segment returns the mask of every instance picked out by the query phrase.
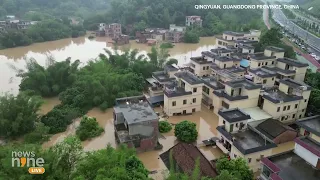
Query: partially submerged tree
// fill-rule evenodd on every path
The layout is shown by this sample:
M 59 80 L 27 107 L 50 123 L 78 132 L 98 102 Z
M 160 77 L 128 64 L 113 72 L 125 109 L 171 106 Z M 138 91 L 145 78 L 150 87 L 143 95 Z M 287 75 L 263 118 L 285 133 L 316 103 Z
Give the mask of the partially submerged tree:
M 196 124 L 192 122 L 188 121 L 183 121 L 175 125 L 174 133 L 178 140 L 184 142 L 190 143 L 196 141 L 198 136 L 198 133 L 196 128 Z
M 83 116 L 80 122 L 80 124 L 76 131 L 76 134 L 79 138 L 82 141 L 98 136 L 103 132 L 104 132 L 104 130 L 103 128 L 99 126 L 98 121 L 97 123 L 96 118 L 85 116 Z

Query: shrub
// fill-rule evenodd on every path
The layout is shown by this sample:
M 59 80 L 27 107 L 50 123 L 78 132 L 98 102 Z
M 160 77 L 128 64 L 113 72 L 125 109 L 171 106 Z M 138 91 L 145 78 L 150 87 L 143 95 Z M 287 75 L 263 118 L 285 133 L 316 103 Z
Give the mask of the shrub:
M 172 127 L 170 123 L 166 121 L 160 121 L 159 124 L 159 132 L 162 133 L 166 133 L 170 131 L 171 131 Z
M 97 123 L 96 118 L 85 116 L 84 115 L 81 121 L 79 126 L 76 131 L 76 134 L 79 138 L 82 141 L 98 136 L 103 132 L 104 132 L 104 130 L 103 128 L 99 126 L 98 121 Z
M 196 124 L 192 122 L 187 121 L 183 121 L 177 124 L 176 124 L 174 133 L 178 140 L 184 142 L 190 143 L 196 141 L 197 137 L 198 137 L 198 133 L 196 128 Z

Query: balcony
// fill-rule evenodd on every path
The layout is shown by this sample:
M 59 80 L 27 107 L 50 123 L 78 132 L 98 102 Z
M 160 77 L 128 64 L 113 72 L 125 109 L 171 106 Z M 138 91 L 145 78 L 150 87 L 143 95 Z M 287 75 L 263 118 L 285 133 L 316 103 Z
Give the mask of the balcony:
M 225 144 L 220 142 L 220 140 L 218 140 L 217 139 L 216 144 L 220 149 L 222 152 L 228 155 L 230 152 L 225 146 L 227 146 Z

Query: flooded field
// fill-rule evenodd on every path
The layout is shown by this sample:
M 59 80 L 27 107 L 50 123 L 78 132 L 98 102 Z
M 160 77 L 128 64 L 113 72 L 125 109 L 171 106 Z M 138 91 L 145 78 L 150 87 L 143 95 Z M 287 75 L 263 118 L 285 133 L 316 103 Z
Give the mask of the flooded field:
M 69 57 L 71 57 L 73 61 L 79 59 L 83 65 L 90 60 L 96 58 L 100 53 L 104 53 L 104 47 L 113 52 L 113 45 L 106 43 L 111 40 L 102 36 L 92 40 L 85 37 L 80 37 L 78 38 L 71 38 L 48 42 L 32 44 L 30 46 L 13 48 L 2 50 L 0 50 L 0 76 L 1 74 L 0 83 L 0 92 L 5 92 L 9 91 L 14 94 L 17 94 L 19 89 L 20 79 L 16 77 L 16 71 L 9 67 L 12 65 L 19 69 L 25 69 L 25 59 L 34 58 L 41 65 L 45 65 L 47 57 L 50 56 L 54 57 L 58 61 L 62 61 Z M 206 37 L 200 38 L 200 42 L 196 44 L 191 44 L 179 43 L 175 44 L 174 48 L 171 48 L 169 53 L 174 58 L 179 59 L 179 65 L 181 65 L 189 62 L 190 57 L 201 55 L 201 51 L 206 51 L 215 48 L 215 37 Z M 118 48 L 121 49 L 138 49 L 141 54 L 146 54 L 151 51 L 151 47 L 144 44 L 139 44 L 134 41 L 130 41 L 130 44 Z
M 205 147 L 202 145 L 202 141 L 210 138 L 216 135 L 216 128 L 218 124 L 218 118 L 213 112 L 208 110 L 207 108 L 203 107 L 201 112 L 197 112 L 192 115 L 171 117 L 167 120 L 171 123 L 175 124 L 185 120 L 191 121 L 196 123 L 199 135 L 196 143 L 202 153 L 210 160 L 216 159 L 223 155 L 222 151 L 220 149 L 212 147 Z M 96 108 L 95 108 L 87 113 L 88 116 L 95 117 L 101 127 L 104 127 L 105 131 L 103 134 L 98 137 L 85 141 L 82 143 L 85 151 L 89 151 L 96 150 L 104 148 L 109 144 L 116 148 L 113 125 L 113 109 L 108 109 L 107 111 L 103 112 Z M 163 149 L 158 151 L 153 151 L 145 152 L 138 154 L 138 156 L 144 164 L 148 170 L 152 171 L 156 170 L 159 171 L 151 176 L 155 179 L 161 179 L 166 171 L 166 167 L 160 158 L 159 155 L 169 149 L 177 143 L 176 139 L 174 135 L 174 130 L 170 131 L 170 132 L 162 134 L 164 137 L 159 138 L 159 142 L 163 145 Z M 76 119 L 72 124 L 68 126 L 67 131 L 53 135 L 49 141 L 43 144 L 43 148 L 47 148 L 61 141 L 69 135 L 75 134 L 76 129 L 80 122 L 80 119 Z M 59 99 L 53 98 L 51 99 L 46 99 L 46 103 L 42 106 L 42 112 L 50 110 L 49 108 L 59 103 Z M 161 112 L 161 108 L 156 108 L 155 111 L 157 112 Z

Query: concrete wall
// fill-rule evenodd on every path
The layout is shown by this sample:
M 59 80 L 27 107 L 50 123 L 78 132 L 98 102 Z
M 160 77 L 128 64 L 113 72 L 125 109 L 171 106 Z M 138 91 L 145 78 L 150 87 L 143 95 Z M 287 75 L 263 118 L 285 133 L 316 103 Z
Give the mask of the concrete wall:
M 295 139 L 296 136 L 297 138 L 298 133 L 294 131 L 293 131 L 288 130 L 284 132 L 274 139 L 273 140 L 274 143 L 277 144 L 285 143 L 291 141 Z
M 218 68 L 224 69 L 225 68 L 229 68 L 233 66 L 234 65 L 233 61 L 224 62 L 218 61 L 216 59 L 215 63 L 220 67 Z
M 272 155 L 272 149 L 270 149 L 258 152 L 245 155 L 244 155 L 234 146 L 232 146 L 230 154 L 230 157 L 233 159 L 235 159 L 235 154 L 237 159 L 239 157 L 241 157 L 248 161 L 248 166 L 255 172 L 257 172 L 259 170 L 260 166 L 260 161 L 262 157 L 261 157 L 263 154 L 263 157 L 267 157 Z M 251 161 L 248 160 L 251 159 Z
M 307 72 L 307 67 L 304 67 L 300 68 L 295 68 L 296 70 L 296 74 L 294 80 L 303 82 L 305 78 L 306 70 Z
M 320 137 L 314 134 L 310 133 L 310 136 L 308 136 L 317 142 L 319 142 L 320 144 Z
M 270 114 L 275 119 L 277 119 L 284 123 L 286 122 L 290 122 L 304 117 L 306 110 L 306 105 L 302 104 L 303 105 L 300 105 L 300 102 L 305 100 L 301 100 L 283 103 L 274 104 L 274 103 L 266 99 L 264 99 L 263 110 Z M 299 110 L 299 106 L 304 107 L 304 111 L 303 109 Z M 298 107 L 296 109 L 295 107 L 297 103 Z M 288 106 L 290 106 L 290 108 L 288 111 Z M 285 110 L 284 111 L 284 106 L 286 106 Z M 278 113 L 278 108 L 280 108 L 279 112 Z M 285 117 L 283 120 L 282 117 Z M 300 116 L 301 114 L 301 118 Z
M 264 66 L 268 66 L 271 67 L 275 66 L 275 59 L 258 60 L 253 59 L 251 59 L 250 64 L 250 68 L 260 68 Z M 273 65 L 272 63 L 273 61 Z
M 275 82 L 276 77 L 262 78 L 250 72 L 249 73 L 252 77 L 253 75 L 253 82 L 256 84 L 262 84 L 264 86 L 273 86 Z M 264 83 L 262 82 L 267 81 Z
M 240 123 L 242 123 L 246 125 L 241 129 L 246 129 L 247 127 L 247 120 L 241 121 L 234 123 L 230 123 L 224 119 L 224 118 L 219 115 L 218 114 L 219 118 L 219 121 L 218 126 L 220 126 L 224 125 L 227 132 L 230 132 L 230 126 L 233 125 L 233 131 L 230 133 L 234 133 L 239 131 L 240 127 Z M 225 124 L 223 123 L 224 121 L 225 123 Z
M 309 163 L 313 166 L 316 167 L 317 163 L 319 158 L 317 156 L 298 144 L 296 142 L 294 152 L 299 156 Z
M 186 113 L 188 113 L 186 114 L 194 112 L 191 110 L 195 109 L 195 112 L 197 112 L 201 110 L 201 106 L 202 94 L 197 94 L 199 95 L 193 95 L 181 96 L 169 98 L 165 95 L 164 96 L 164 110 L 168 116 L 173 116 L 173 113 L 180 113 L 182 114 L 185 109 Z M 183 100 L 187 100 L 187 104 L 183 104 Z M 196 100 L 196 102 L 194 104 L 193 101 L 194 97 Z M 176 103 L 176 105 L 174 107 L 173 104 L 174 100 Z

